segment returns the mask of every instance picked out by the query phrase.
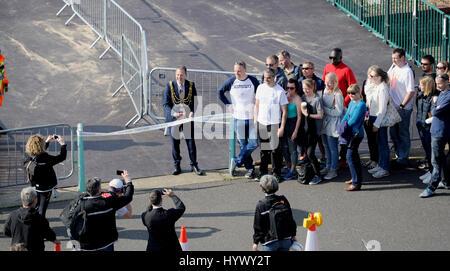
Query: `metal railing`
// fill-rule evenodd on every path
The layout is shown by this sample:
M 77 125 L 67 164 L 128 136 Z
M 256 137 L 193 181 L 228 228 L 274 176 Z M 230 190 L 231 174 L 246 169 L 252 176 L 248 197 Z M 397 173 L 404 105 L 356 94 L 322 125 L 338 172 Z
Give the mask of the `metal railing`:
M 136 115 L 125 125 L 127 126 L 137 117 L 135 123 L 142 118 L 142 114 L 147 111 L 142 101 L 146 98 L 147 92 L 143 89 L 147 89 L 148 59 L 146 39 L 146 35 L 145 31 L 142 27 L 132 16 L 113 0 L 63 0 L 65 4 L 63 8 L 56 14 L 58 16 L 66 7 L 70 6 L 73 10 L 73 14 L 65 23 L 67 26 L 76 15 L 97 35 L 97 39 L 91 44 L 90 49 L 101 39 L 104 39 L 108 46 L 106 50 L 99 56 L 100 59 L 111 49 L 118 54 L 121 59 L 121 69 L 122 83 L 112 95 L 114 97 L 123 87 L 127 90 L 136 111 Z M 130 77 L 125 78 L 122 76 L 132 74 L 136 79 L 130 80 Z M 137 69 L 140 74 L 134 74 Z M 142 83 L 136 84 L 136 80 Z
M 39 133 L 45 137 L 55 134 L 62 136 L 68 147 L 68 152 L 70 152 L 65 161 L 53 167 L 57 176 L 58 180 L 62 180 L 70 178 L 74 171 L 74 133 L 72 128 L 66 124 L 60 123 L 58 124 L 53 124 L 4 130 L 0 130 L 0 188 L 2 187 L 26 184 L 26 177 L 23 163 L 25 158 L 25 149 L 27 140 L 31 135 Z M 59 144 L 51 143 L 46 151 L 51 154 L 54 153 L 59 152 Z
M 229 78 L 234 75 L 234 72 L 228 71 L 200 70 L 202 69 L 187 69 L 187 80 L 194 82 L 197 90 L 197 96 L 201 96 L 203 106 L 211 104 L 216 104 L 220 106 L 222 112 L 226 112 L 225 107 L 218 97 L 217 92 L 218 88 Z M 149 82 L 147 106 L 148 106 L 148 114 L 150 118 L 159 123 L 161 119 L 164 120 L 163 96 L 166 84 L 170 81 L 175 80 L 175 74 L 176 68 L 166 67 L 154 67 L 149 73 L 148 82 Z M 262 74 L 250 73 L 246 74 L 256 76 L 260 81 Z
M 327 0 L 348 15 L 353 19 L 364 26 L 376 36 L 395 48 L 399 47 L 405 49 L 407 57 L 417 65 L 420 64 L 421 57 L 428 54 L 433 55 L 436 60 L 443 60 L 450 61 L 449 36 L 450 16 L 435 7 L 424 0 Z

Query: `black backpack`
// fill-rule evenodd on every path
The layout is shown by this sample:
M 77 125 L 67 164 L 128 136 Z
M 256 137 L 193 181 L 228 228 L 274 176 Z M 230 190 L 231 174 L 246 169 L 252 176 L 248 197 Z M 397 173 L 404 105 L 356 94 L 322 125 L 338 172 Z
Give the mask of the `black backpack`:
M 25 169 L 27 181 L 29 184 L 30 182 L 32 186 L 36 186 L 37 181 L 35 177 L 37 175 L 42 175 L 43 167 L 46 164 L 38 164 L 36 161 L 36 157 L 30 157 L 32 158 L 28 161 L 26 163 Z
M 81 235 L 85 232 L 87 216 L 87 212 L 84 210 L 85 200 L 82 199 L 88 194 L 84 193 L 81 194 L 75 199 L 68 204 L 63 210 L 60 215 L 60 218 L 65 226 L 69 229 L 71 235 L 71 239 L 79 241 Z M 77 206 L 80 206 L 80 208 L 77 212 Z
M 271 240 L 281 240 L 291 236 L 291 232 L 293 219 L 291 210 L 283 200 L 275 202 L 269 210 L 269 218 L 270 222 L 269 233 Z
M 297 168 L 298 177 L 297 181 L 300 183 L 305 184 L 309 184 L 310 181 L 314 178 L 315 174 L 314 170 L 313 169 L 312 164 L 308 161 L 299 166 L 298 170 Z

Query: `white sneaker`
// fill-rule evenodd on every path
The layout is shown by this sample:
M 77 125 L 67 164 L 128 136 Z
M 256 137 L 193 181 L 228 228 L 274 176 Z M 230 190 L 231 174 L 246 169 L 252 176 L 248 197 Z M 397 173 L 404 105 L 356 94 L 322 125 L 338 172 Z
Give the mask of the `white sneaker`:
M 338 176 L 337 174 L 337 170 L 330 170 L 327 175 L 324 176 L 325 181 L 326 180 L 330 180 Z
M 432 175 L 430 174 L 429 176 L 423 179 L 423 183 L 425 184 L 429 184 L 431 180 Z
M 419 179 L 423 181 L 424 180 L 430 177 L 428 176 L 431 176 L 431 172 L 429 171 L 419 177 Z
M 375 168 L 371 169 L 368 170 L 368 173 L 373 174 L 382 169 L 382 168 L 377 165 Z
M 378 167 L 378 166 L 377 162 L 373 161 L 367 166 L 368 169 L 372 169 Z
M 376 172 L 372 175 L 375 178 L 380 178 L 385 177 L 390 175 L 389 171 L 385 170 L 381 168 L 380 169 L 380 170 Z

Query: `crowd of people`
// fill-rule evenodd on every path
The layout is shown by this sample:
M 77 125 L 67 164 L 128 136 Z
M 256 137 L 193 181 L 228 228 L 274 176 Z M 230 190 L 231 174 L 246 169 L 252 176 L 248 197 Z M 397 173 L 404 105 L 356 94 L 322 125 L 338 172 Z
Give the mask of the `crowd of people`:
M 365 166 L 375 179 L 389 176 L 392 168 L 403 168 L 409 165 L 409 155 L 411 144 L 409 129 L 413 106 L 417 108 L 416 124 L 425 154 L 425 159 L 419 164 L 419 168 L 428 170 L 420 178 L 428 186 L 419 196 L 425 198 L 432 196 L 438 188 L 450 189 L 449 163 L 450 157 L 445 148 L 450 142 L 450 101 L 449 66 L 447 62 L 439 61 L 434 72 L 435 59 L 428 54 L 421 58 L 422 76 L 416 92 L 414 81 L 414 72 L 405 59 L 405 51 L 399 47 L 392 52 L 392 66 L 386 71 L 375 64 L 367 69 L 367 79 L 359 86 L 350 67 L 342 62 L 342 49 L 334 48 L 329 56 L 330 62 L 326 65 L 322 79 L 315 75 L 314 63 L 307 61 L 298 66 L 291 62 L 289 53 L 285 51 L 267 57 L 262 82 L 246 74 L 246 63 L 240 59 L 234 63 L 234 76 L 225 81 L 218 91 L 218 97 L 232 112 L 236 136 L 240 149 L 239 155 L 231 160 L 230 173 L 234 176 L 238 167 L 245 167 L 247 171 L 244 177 L 258 180 L 266 197 L 256 205 L 254 221 L 253 250 L 261 243 L 263 250 L 288 250 L 295 240 L 296 228 L 288 200 L 275 194 L 282 181 L 297 178 L 298 161 L 303 161 L 302 165 L 310 165 L 312 178 L 305 182 L 313 185 L 338 177 L 338 169 L 348 167 L 352 178 L 346 181 L 346 191 L 359 191 L 364 183 L 362 171 Z M 67 152 L 62 136 L 54 135 L 45 138 L 41 135 L 31 135 L 26 145 L 27 158 L 23 161 L 30 186 L 21 191 L 22 207 L 10 214 L 5 225 L 5 235 L 12 237 L 11 250 L 44 250 L 44 239 L 60 244 L 46 218 L 46 212 L 52 191 L 57 182 L 53 166 L 65 160 Z M 89 179 L 86 185 L 86 192 L 74 211 L 86 213 L 84 230 L 79 238 L 80 251 L 114 251 L 114 243 L 118 238 L 116 215 L 131 218 L 133 213 L 130 203 L 133 199 L 134 187 L 127 171 L 123 171 L 120 179 L 114 179 L 109 183 L 108 192 L 101 192 L 101 180 L 97 178 Z M 181 247 L 176 236 L 175 224 L 185 211 L 184 203 L 169 189 L 154 189 L 149 196 L 149 206 L 141 216 L 143 225 L 148 229 L 147 251 L 180 251 Z M 195 82 L 186 81 L 187 71 L 185 65 L 176 68 L 176 79 L 167 84 L 164 96 L 164 106 L 168 122 L 194 115 Z M 171 130 L 172 154 L 175 168 L 174 175 L 182 173 L 180 165 L 180 131 L 191 130 L 185 136 L 191 162 L 192 171 L 199 175 L 205 174 L 198 166 L 192 123 Z M 367 133 L 370 159 L 362 164 L 359 154 L 359 146 Z M 59 155 L 53 156 L 45 151 L 52 140 L 56 140 L 61 146 Z M 259 145 L 261 158 L 258 175 L 251 154 Z M 167 210 L 162 207 L 163 195 L 174 200 L 175 207 Z M 397 159 L 390 162 L 389 133 Z M 279 221 L 272 217 L 272 211 L 275 207 L 280 212 Z M 321 159 L 315 156 L 316 146 L 320 147 Z M 228 91 L 231 101 L 225 96 Z
M 375 178 L 383 178 L 390 175 L 391 170 L 408 167 L 411 146 L 410 123 L 414 107 L 417 113 L 416 124 L 425 153 L 425 159 L 417 166 L 427 172 L 419 178 L 429 185 L 419 197 L 429 197 L 439 188 L 449 188 L 449 155 L 445 153 L 445 146 L 449 143 L 450 133 L 449 64 L 442 60 L 435 66 L 435 59 L 430 55 L 424 55 L 421 60 L 422 75 L 416 91 L 414 69 L 407 63 L 404 49 L 398 48 L 392 51 L 392 66 L 386 71 L 375 65 L 368 68 L 366 80 L 359 86 L 351 68 L 342 61 L 344 52 L 339 48 L 333 48 L 329 56 L 330 62 L 325 66 L 322 79 L 316 76 L 314 64 L 309 61 L 297 66 L 291 61 L 289 52 L 285 51 L 266 57 L 266 65 L 261 82 L 246 74 L 246 63 L 240 59 L 234 63 L 234 76 L 227 80 L 218 90 L 218 98 L 232 111 L 236 136 L 241 152 L 231 160 L 230 174 L 235 175 L 237 168 L 244 166 L 247 170 L 246 177 L 258 180 L 269 172 L 268 164 L 272 164 L 272 173 L 279 182 L 297 178 L 296 164 L 309 164 L 313 172 L 311 179 L 304 182 L 313 185 L 338 177 L 338 169 L 349 168 L 351 179 L 345 181 L 347 191 L 359 191 L 363 183 L 362 167 L 366 167 L 369 173 Z M 366 133 L 370 155 L 369 161 L 362 162 L 357 151 Z M 251 153 L 260 146 L 260 160 L 259 175 L 255 170 Z M 391 161 L 388 137 L 392 140 L 395 158 Z M 316 145 L 320 148 L 321 157 L 319 161 L 315 155 Z M 230 99 L 225 96 L 228 91 Z

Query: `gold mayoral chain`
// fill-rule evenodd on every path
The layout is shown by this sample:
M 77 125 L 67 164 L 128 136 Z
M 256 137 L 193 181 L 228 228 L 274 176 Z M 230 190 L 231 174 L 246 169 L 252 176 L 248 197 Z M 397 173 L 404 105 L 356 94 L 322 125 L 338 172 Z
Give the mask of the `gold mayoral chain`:
M 175 92 L 172 81 L 168 82 L 170 83 L 172 98 L 174 104 L 178 104 L 182 103 L 188 105 L 191 99 L 192 95 L 192 89 L 193 83 L 190 83 L 189 86 L 189 91 L 187 97 L 183 98 L 180 98 L 175 95 Z

